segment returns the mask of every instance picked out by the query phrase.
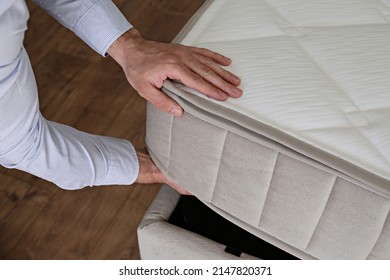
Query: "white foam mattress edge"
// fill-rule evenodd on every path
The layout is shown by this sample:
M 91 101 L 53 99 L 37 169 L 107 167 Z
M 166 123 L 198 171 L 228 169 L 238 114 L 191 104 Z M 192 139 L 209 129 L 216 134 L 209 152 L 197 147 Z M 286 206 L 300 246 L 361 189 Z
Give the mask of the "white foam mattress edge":
M 316 4 L 309 1 L 244 1 L 214 0 L 207 3 L 181 32 L 176 41 L 201 47 L 207 47 L 232 57 L 234 63 L 228 69 L 241 76 L 244 96 L 238 99 L 229 99 L 226 103 L 205 98 L 211 103 L 238 113 L 258 122 L 262 123 L 345 162 L 358 172 L 369 173 L 384 185 L 389 185 L 390 173 L 390 100 L 390 23 L 382 18 L 390 11 L 390 7 L 379 1 L 345 1 L 327 0 Z M 183 97 L 182 92 L 188 92 L 202 98 L 206 97 L 176 83 L 177 90 L 172 90 L 172 85 L 168 86 L 170 91 Z M 314 12 L 316 8 L 323 10 L 321 16 Z M 193 98 L 185 96 L 187 100 Z

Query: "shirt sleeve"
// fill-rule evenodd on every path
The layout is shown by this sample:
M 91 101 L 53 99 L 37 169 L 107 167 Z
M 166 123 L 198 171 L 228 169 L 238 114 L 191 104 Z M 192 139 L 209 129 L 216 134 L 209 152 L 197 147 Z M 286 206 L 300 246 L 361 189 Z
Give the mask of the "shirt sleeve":
M 64 189 L 79 189 L 85 186 L 131 184 L 138 178 L 139 164 L 135 149 L 129 141 L 105 136 L 92 135 L 67 126 L 46 120 L 39 111 L 38 90 L 28 56 L 22 45 L 25 31 L 27 27 L 28 11 L 24 0 L 0 1 L 0 165 L 25 171 L 52 182 Z M 78 10 L 66 19 L 72 22 L 85 22 L 79 15 L 84 15 L 95 6 L 83 6 L 79 3 L 96 3 L 109 1 L 57 1 L 53 0 L 48 2 L 63 2 L 64 7 L 76 3 L 80 5 L 72 7 L 83 9 L 82 13 L 78 14 Z M 107 44 L 120 32 L 120 28 L 111 28 L 113 24 L 107 31 L 108 36 L 98 37 L 91 36 L 92 41 L 104 42 L 102 46 Z
M 64 26 L 71 30 L 93 49 L 101 55 L 106 56 L 107 50 L 113 42 L 125 32 L 133 27 L 126 19 L 113 2 L 109 0 L 32 0 L 38 5 L 59 21 Z
M 0 106 L 0 164 L 7 168 L 13 168 L 22 170 L 54 183 L 64 189 L 72 190 L 82 188 L 86 186 L 111 185 L 130 185 L 137 179 L 139 171 L 139 164 L 135 149 L 129 141 L 111 137 L 94 135 L 80 131 L 68 126 L 46 120 L 41 114 L 39 110 L 38 93 L 32 69 L 26 52 L 23 48 L 20 54 L 11 64 L 0 67 Z M 10 68 L 5 75 L 2 70 Z

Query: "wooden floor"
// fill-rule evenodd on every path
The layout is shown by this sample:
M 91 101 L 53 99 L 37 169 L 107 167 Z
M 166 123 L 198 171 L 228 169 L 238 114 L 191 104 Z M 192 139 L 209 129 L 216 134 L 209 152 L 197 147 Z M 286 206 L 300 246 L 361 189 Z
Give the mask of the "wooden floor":
M 144 213 L 159 189 L 159 185 L 110 186 L 88 188 L 78 191 L 63 191 L 50 183 L 25 173 L 0 167 L 0 259 L 138 259 L 139 255 L 136 233 L 136 229 Z M 29 29 L 26 35 L 25 45 L 30 57 L 36 77 L 40 94 L 40 105 L 42 113 L 47 119 L 70 125 L 78 129 L 92 133 L 129 139 L 138 148 L 143 147 L 145 132 L 145 103 L 128 84 L 119 66 L 110 58 L 103 58 L 91 50 L 72 33 L 64 28 L 28 0 L 30 11 Z M 205 0 L 116 0 L 115 2 L 125 15 L 146 38 L 167 42 L 171 41 L 178 32 Z

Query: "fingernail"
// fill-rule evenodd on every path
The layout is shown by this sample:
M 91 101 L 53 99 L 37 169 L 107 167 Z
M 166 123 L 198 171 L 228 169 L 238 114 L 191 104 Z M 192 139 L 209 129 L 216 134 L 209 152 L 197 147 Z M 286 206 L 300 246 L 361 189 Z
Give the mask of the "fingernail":
M 225 93 L 221 90 L 218 91 L 220 97 L 221 97 L 222 100 L 226 100 L 229 96 L 229 95 Z
M 233 94 L 241 96 L 243 93 L 241 89 L 237 88 L 233 88 L 232 91 Z
M 169 112 L 172 114 L 177 117 L 181 117 L 182 115 L 182 110 L 178 108 L 175 108 L 175 107 Z

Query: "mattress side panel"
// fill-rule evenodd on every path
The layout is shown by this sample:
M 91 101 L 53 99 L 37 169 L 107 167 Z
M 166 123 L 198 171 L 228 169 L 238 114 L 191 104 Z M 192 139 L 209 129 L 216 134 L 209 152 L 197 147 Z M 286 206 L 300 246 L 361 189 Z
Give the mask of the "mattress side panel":
M 389 239 L 390 233 L 390 216 L 388 213 L 386 221 L 384 225 L 381 233 L 373 249 L 368 257 L 368 259 L 378 259 L 376 260 L 386 259 L 386 260 L 390 259 L 390 237 Z
M 230 214 L 245 221 L 250 224 L 257 224 L 260 218 L 260 214 L 262 210 L 268 191 L 278 153 L 272 149 L 260 145 L 237 135 L 233 133 L 229 132 L 226 139 L 223 151 L 215 188 L 211 203 L 219 208 L 229 210 Z
M 202 200 L 211 201 L 214 190 L 215 182 L 218 175 L 219 164 L 227 132 L 227 131 L 199 120 L 188 114 L 178 119 L 174 119 L 172 131 L 172 143 L 168 176 L 181 185 L 191 193 L 195 195 Z
M 390 202 L 388 198 L 382 196 L 353 184 L 342 179 L 337 179 L 318 225 L 310 242 L 307 247 L 307 251 L 316 256 L 322 259 L 366 259 L 377 242 L 383 228 L 389 212 Z
M 367 258 L 373 249 L 372 258 L 381 258 L 386 255 L 386 242 L 389 232 L 384 224 L 389 211 L 389 202 L 388 198 L 357 182 L 342 179 L 337 172 L 326 167 L 318 168 L 318 164 L 302 156 L 291 157 L 282 151 L 274 151 L 271 145 L 264 146 L 227 130 L 199 119 L 186 112 L 182 118 L 175 119 L 171 122 L 159 121 L 159 126 L 153 126 L 147 128 L 149 135 L 156 135 L 157 138 L 147 138 L 147 143 L 153 159 L 159 167 L 166 171 L 169 177 L 199 198 L 221 212 L 228 214 L 228 218 L 240 221 L 256 235 L 261 236 L 265 233 L 295 248 L 316 258 L 357 259 Z M 148 118 L 162 119 L 165 114 L 152 108 L 148 112 Z M 154 143 L 159 139 L 159 133 L 163 139 L 163 145 Z M 171 142 L 164 140 L 169 131 Z M 147 125 L 155 123 L 151 119 Z
M 180 118 L 174 118 L 170 115 L 160 111 L 148 103 L 147 110 L 146 145 L 150 154 L 157 167 L 163 172 L 185 189 L 199 198 L 206 201 L 211 201 L 214 190 L 215 181 L 218 173 L 219 163 L 227 131 L 220 128 L 197 119 L 189 114 L 185 114 Z
M 170 152 L 171 140 L 171 129 L 173 120 L 173 116 L 160 112 L 152 105 L 148 101 L 147 106 L 146 131 L 146 135 L 145 140 L 147 146 L 150 153 L 156 153 L 156 157 L 152 155 L 153 159 L 158 166 L 164 173 L 168 173 L 168 168 Z
M 303 250 L 306 248 L 316 227 L 324 209 L 336 178 L 335 176 L 298 160 L 282 154 L 280 154 L 274 168 L 274 172 L 265 204 L 259 222 L 259 227 L 271 234 Z

